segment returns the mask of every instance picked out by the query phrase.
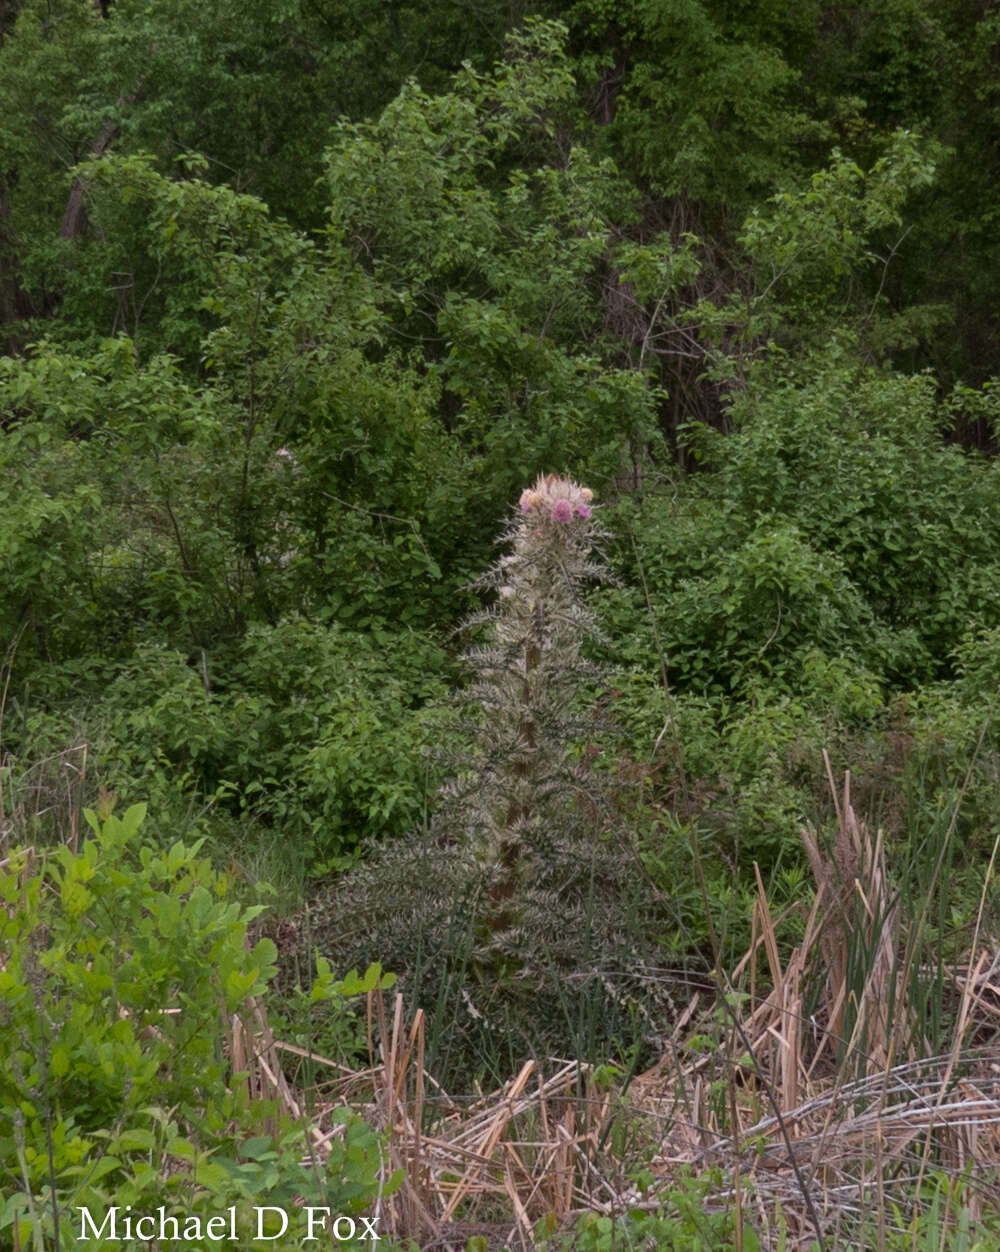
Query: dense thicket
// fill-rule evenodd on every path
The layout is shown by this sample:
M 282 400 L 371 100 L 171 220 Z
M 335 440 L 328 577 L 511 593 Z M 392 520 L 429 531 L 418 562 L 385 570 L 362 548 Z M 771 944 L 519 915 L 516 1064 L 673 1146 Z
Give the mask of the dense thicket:
M 619 583 L 598 593 L 621 738 L 593 752 L 620 789 L 647 873 L 674 901 L 676 946 L 697 951 L 706 940 L 702 889 L 678 871 L 693 831 L 712 831 L 708 880 L 739 931 L 751 862 L 790 892 L 802 881 L 797 826 L 821 810 L 822 748 L 861 771 L 861 786 L 895 838 L 913 840 L 985 729 L 963 818 L 971 865 L 993 819 L 991 710 L 1000 656 L 1000 509 L 995 460 L 1000 274 L 994 203 L 1000 164 L 1000 13 L 970 0 L 735 4 L 714 0 L 583 0 L 574 4 L 189 3 L 18 0 L 0 7 L 0 598 L 2 768 L 9 783 L 57 789 L 62 750 L 88 742 L 87 786 L 154 800 L 167 827 L 203 826 L 235 852 L 249 876 L 342 869 L 369 837 L 400 836 L 421 821 L 448 762 L 443 697 L 456 678 L 454 637 L 509 503 L 541 472 L 560 471 L 595 489 Z

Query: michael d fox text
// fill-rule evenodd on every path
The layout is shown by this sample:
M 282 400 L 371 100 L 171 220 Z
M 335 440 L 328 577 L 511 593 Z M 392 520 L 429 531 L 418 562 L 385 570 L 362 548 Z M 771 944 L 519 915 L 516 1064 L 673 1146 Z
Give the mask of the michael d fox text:
M 211 1217 L 195 1214 L 180 1216 L 168 1213 L 164 1205 L 146 1214 L 135 1213 L 131 1206 L 113 1206 L 95 1213 L 86 1207 L 78 1207 L 79 1223 L 76 1233 L 77 1242 L 101 1241 L 104 1245 L 116 1242 L 126 1244 L 157 1242 L 177 1245 L 235 1242 L 248 1239 L 267 1242 L 291 1235 L 304 1241 L 333 1239 L 343 1242 L 359 1239 L 374 1242 L 380 1240 L 374 1221 L 368 1218 L 334 1214 L 329 1207 L 294 1207 L 256 1206 L 239 1214 L 235 1205 Z

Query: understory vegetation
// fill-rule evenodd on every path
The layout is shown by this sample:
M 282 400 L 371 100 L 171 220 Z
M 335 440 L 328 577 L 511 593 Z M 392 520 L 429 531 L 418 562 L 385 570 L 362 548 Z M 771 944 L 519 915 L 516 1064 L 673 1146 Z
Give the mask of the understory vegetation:
M 12 0 L 0 16 L 0 1246 L 34 1252 L 76 1245 L 81 1207 L 239 1222 L 326 1205 L 351 1230 L 333 1246 L 582 1252 L 782 1248 L 982 1252 L 1000 1245 L 1000 896 L 1000 352 L 998 12 L 970 0 L 726 4 L 719 0 L 452 3 Z M 296 1222 L 244 1242 L 283 1251 L 311 1245 Z

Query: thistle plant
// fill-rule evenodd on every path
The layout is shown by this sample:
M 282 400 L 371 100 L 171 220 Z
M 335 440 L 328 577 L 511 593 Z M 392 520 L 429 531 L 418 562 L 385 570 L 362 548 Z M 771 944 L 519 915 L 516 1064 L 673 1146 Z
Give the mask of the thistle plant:
M 511 1063 L 529 1049 L 595 1057 L 634 1036 L 653 1037 L 663 1016 L 663 979 L 652 972 L 658 956 L 649 936 L 664 932 L 662 911 L 632 853 L 627 832 L 603 776 L 591 768 L 587 749 L 601 733 L 595 706 L 602 672 L 583 653 L 600 632 L 584 595 L 589 584 L 608 577 L 594 550 L 599 538 L 589 489 L 549 474 L 525 490 L 501 539 L 506 551 L 476 585 L 491 602 L 465 624 L 484 636 L 464 657 L 470 680 L 458 698 L 470 713 L 449 763 L 451 781 L 440 791 L 430 823 L 407 839 L 370 848 L 362 863 L 312 904 L 307 930 L 320 952 L 345 969 L 379 960 L 437 1023 L 429 1057 L 468 1075 L 482 1066 Z
M 588 582 L 605 577 L 603 566 L 591 555 L 595 537 L 591 490 L 550 474 L 522 493 L 517 514 L 503 538 L 510 549 L 476 585 L 495 594 L 495 605 L 469 622 L 489 627 L 491 642 L 466 654 L 474 678 L 466 694 L 479 711 L 476 768 L 450 787 L 451 805 L 445 805 L 441 816 L 451 824 L 458 818 L 488 876 L 488 903 L 482 927 L 487 945 L 519 926 L 524 913 L 523 887 L 536 876 L 567 824 L 581 824 L 598 807 L 586 773 L 573 758 L 570 744 L 583 727 L 573 711 L 580 704 L 580 686 L 597 672 L 581 655 L 581 644 L 598 634 L 596 622 L 581 593 Z

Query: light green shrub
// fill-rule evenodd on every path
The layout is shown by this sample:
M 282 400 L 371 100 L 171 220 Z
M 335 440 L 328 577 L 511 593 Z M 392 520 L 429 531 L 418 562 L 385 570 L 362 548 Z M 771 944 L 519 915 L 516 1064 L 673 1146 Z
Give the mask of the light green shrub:
M 136 804 L 120 818 L 87 816 L 92 832 L 76 853 L 64 846 L 40 853 L 14 849 L 0 874 L 0 1234 L 37 1250 L 66 1241 L 81 1205 L 101 1214 L 111 1206 L 210 1217 L 236 1205 L 241 1222 L 253 1205 L 291 1206 L 297 1194 L 346 1214 L 365 1212 L 374 1196 L 388 1186 L 380 1141 L 363 1122 L 350 1116 L 326 1163 L 310 1161 L 303 1127 L 285 1123 L 273 1106 L 249 1100 L 247 1083 L 231 1071 L 224 1040 L 233 1015 L 264 990 L 274 970 L 275 946 L 268 938 L 247 946 L 248 925 L 260 909 L 245 909 L 230 899 L 230 884 L 199 856 L 198 844 L 158 848 L 140 833 L 146 806 Z M 323 985 L 320 996 L 339 994 L 350 986 Z

